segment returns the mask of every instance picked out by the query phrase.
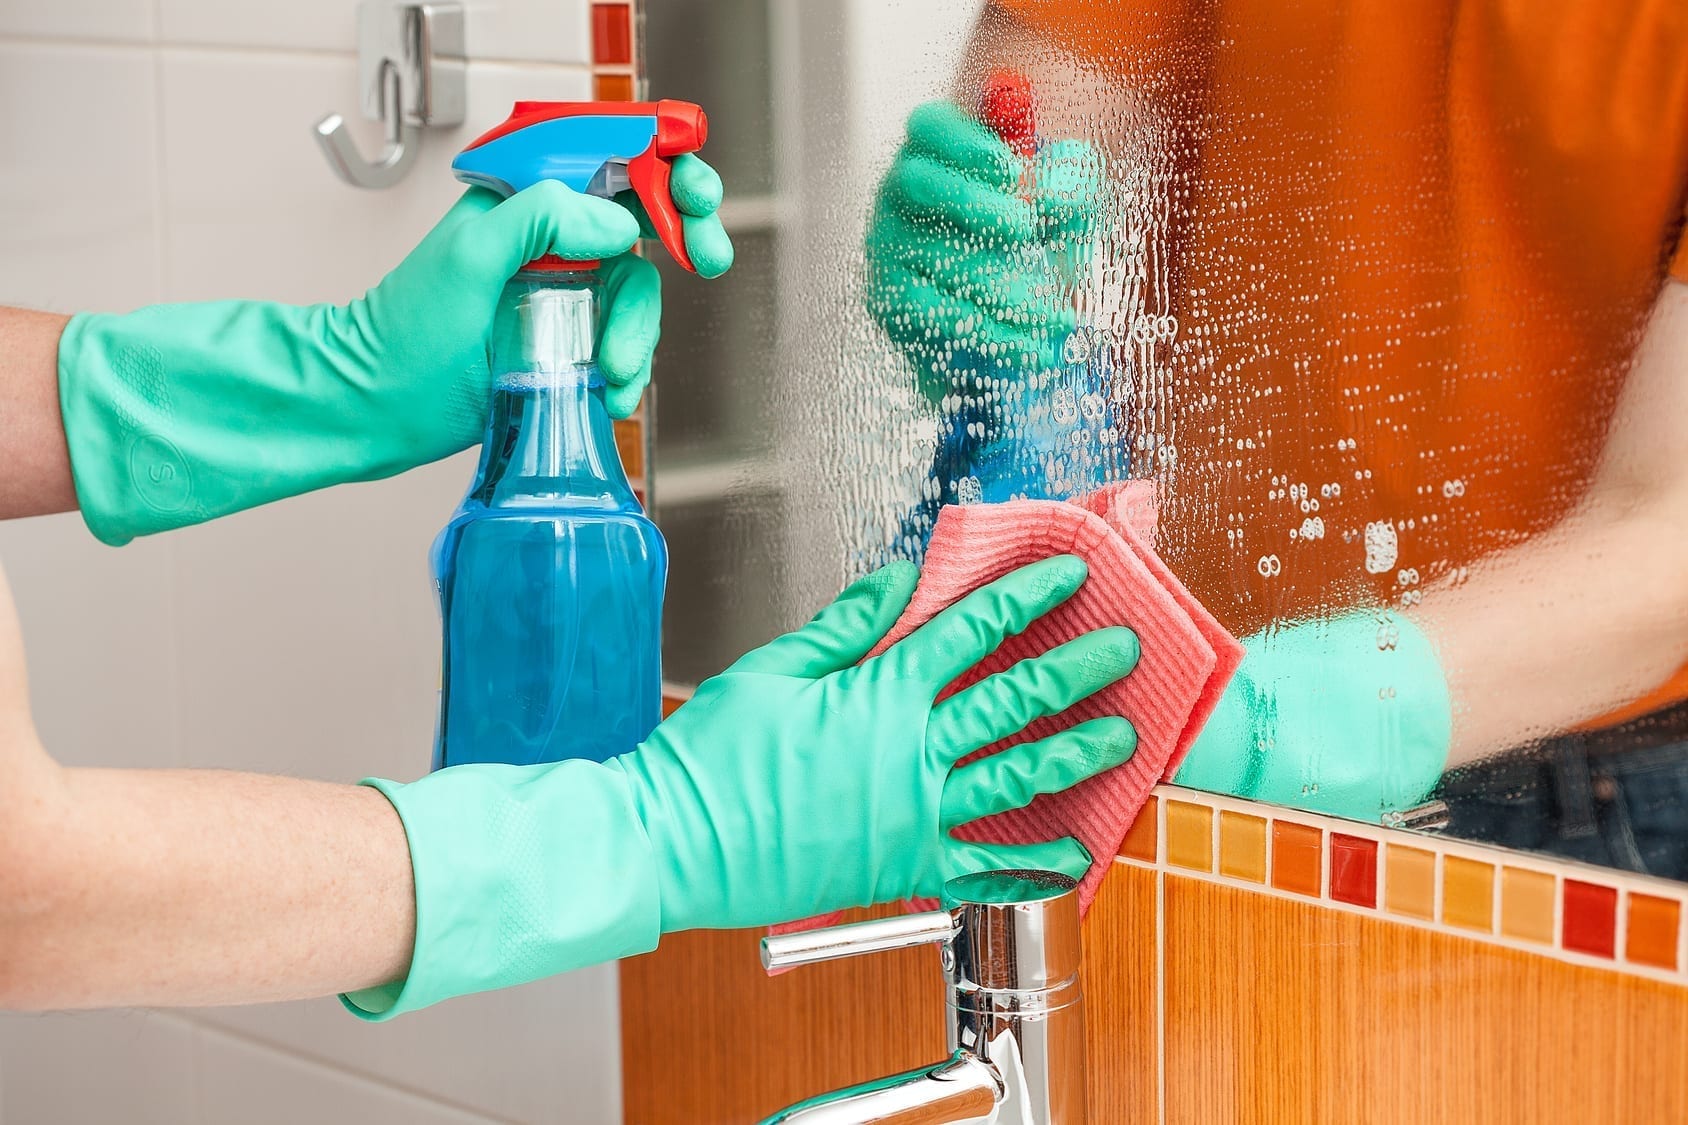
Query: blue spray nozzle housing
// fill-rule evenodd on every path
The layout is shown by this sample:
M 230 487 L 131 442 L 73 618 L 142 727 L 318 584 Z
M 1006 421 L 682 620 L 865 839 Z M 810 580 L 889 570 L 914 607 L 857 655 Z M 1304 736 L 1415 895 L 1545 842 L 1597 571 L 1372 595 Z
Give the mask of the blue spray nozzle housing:
M 643 203 L 657 237 L 677 262 L 695 272 L 684 242 L 682 220 L 669 189 L 672 159 L 700 148 L 707 138 L 707 120 L 700 106 L 675 99 L 652 102 L 520 102 L 507 120 L 476 140 L 455 158 L 451 167 L 459 180 L 508 196 L 544 180 L 555 180 L 578 192 L 610 198 L 622 190 L 632 190 Z
M 556 180 L 578 192 L 609 197 L 628 186 L 625 179 L 626 163 L 649 148 L 655 136 L 655 118 L 624 116 L 585 116 L 541 121 L 460 153 L 451 165 L 458 179 L 508 196 L 544 180 Z M 620 177 L 620 185 L 609 182 Z

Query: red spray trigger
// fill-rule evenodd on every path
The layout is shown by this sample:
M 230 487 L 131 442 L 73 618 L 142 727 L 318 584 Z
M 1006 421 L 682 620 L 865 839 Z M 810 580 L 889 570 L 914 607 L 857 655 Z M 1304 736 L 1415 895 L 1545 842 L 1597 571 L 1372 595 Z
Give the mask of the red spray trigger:
M 1036 111 L 1034 94 L 1029 80 L 1018 71 L 1003 68 L 994 70 L 986 78 L 979 100 L 978 118 L 1021 157 L 1030 158 L 1036 152 Z
M 670 99 L 656 102 L 657 131 L 656 142 L 650 149 L 629 161 L 627 167 L 630 186 L 643 204 L 657 237 L 676 262 L 690 272 L 697 272 L 684 241 L 683 219 L 673 199 L 671 189 L 672 159 L 680 155 L 696 152 L 707 140 L 707 117 L 697 104 Z

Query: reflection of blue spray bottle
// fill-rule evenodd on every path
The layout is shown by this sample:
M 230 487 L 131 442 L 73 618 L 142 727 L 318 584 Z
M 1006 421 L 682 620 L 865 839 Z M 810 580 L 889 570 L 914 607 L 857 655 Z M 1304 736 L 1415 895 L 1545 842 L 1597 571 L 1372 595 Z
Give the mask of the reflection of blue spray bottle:
M 1024 373 L 1018 384 L 998 391 L 993 402 L 984 395 L 966 396 L 942 419 L 932 467 L 933 488 L 921 504 L 905 518 L 902 534 L 911 549 L 929 533 L 939 507 L 946 503 L 997 502 L 1024 497 L 1060 499 L 1088 492 L 1124 474 L 1111 394 L 1113 353 L 1105 334 L 1081 327 L 1061 343 L 1058 366 L 1050 370 Z M 1018 72 L 1000 68 L 986 77 L 975 113 L 1020 159 L 1031 162 L 1039 150 L 1035 96 L 1029 81 Z M 1073 267 L 1054 261 L 1047 248 L 1036 245 L 1015 273 L 1051 290 L 1043 299 L 1063 300 L 1061 288 Z
M 479 465 L 468 493 L 434 544 L 433 563 L 442 616 L 443 650 L 435 768 L 469 762 L 534 763 L 575 757 L 602 760 L 633 749 L 660 719 L 660 622 L 668 556 L 661 535 L 643 512 L 619 460 L 596 360 L 597 262 L 568 262 L 548 256 L 528 265 L 507 285 L 495 315 L 488 355 L 494 393 Z M 469 146 L 452 164 L 459 179 L 509 195 L 543 179 L 557 179 L 575 190 L 607 197 L 629 188 L 639 196 L 664 246 L 681 265 L 692 269 L 668 183 L 671 158 L 701 147 L 707 122 L 695 104 L 666 101 L 655 103 L 518 103 L 510 118 Z
M 998 501 L 1019 497 L 1062 499 L 1094 490 L 1119 475 L 1113 463 L 1118 452 L 1110 402 L 1112 351 L 1105 336 L 1081 325 L 1060 343 L 1058 367 L 1036 374 L 1021 405 L 1021 425 L 1003 441 L 987 444 L 978 452 L 979 500 Z M 988 74 L 979 98 L 977 117 L 1030 166 L 1040 148 L 1035 93 L 1027 77 L 1013 69 L 1000 68 Z M 1052 290 L 1047 299 L 1064 300 L 1063 281 L 1074 271 L 1072 263 L 1059 261 L 1041 245 L 1024 265 L 1025 274 Z

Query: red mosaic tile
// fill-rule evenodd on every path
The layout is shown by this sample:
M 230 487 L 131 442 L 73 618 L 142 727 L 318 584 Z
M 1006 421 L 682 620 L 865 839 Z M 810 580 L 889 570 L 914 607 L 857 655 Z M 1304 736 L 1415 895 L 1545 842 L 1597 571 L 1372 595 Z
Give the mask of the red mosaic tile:
M 1565 878 L 1563 889 L 1563 916 L 1561 934 L 1562 945 L 1569 950 L 1606 958 L 1614 957 L 1615 947 L 1617 889 Z
M 631 5 L 626 3 L 602 3 L 592 5 L 592 25 L 593 61 L 598 64 L 632 64 L 632 47 Z
M 1376 908 L 1377 902 L 1378 844 L 1373 840 L 1333 832 L 1330 841 L 1330 897 L 1334 900 L 1368 908 Z

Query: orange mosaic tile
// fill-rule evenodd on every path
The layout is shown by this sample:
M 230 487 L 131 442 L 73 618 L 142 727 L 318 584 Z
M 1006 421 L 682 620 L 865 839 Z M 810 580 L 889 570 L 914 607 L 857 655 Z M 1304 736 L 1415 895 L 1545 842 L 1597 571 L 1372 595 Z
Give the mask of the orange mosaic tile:
M 1128 830 L 1119 850 L 1121 855 L 1148 863 L 1154 863 L 1158 858 L 1158 810 L 1159 798 L 1150 796 L 1140 811 L 1136 819 Z
M 1554 926 L 1555 878 L 1552 874 L 1503 866 L 1501 878 L 1501 932 L 1507 936 L 1540 943 L 1552 943 Z
M 1443 891 L 1442 918 L 1446 924 L 1487 933 L 1493 931 L 1493 903 L 1495 870 L 1493 865 L 1450 855 L 1443 858 Z
M 643 425 L 637 418 L 617 420 L 613 425 L 615 443 L 626 473 L 633 478 L 644 476 L 644 462 L 645 442 Z
M 1266 822 L 1264 818 L 1228 811 L 1220 811 L 1219 869 L 1221 874 L 1258 883 L 1264 883 L 1266 879 Z
M 1316 827 L 1276 819 L 1272 826 L 1273 847 L 1271 884 L 1277 888 L 1315 897 L 1320 894 L 1322 865 L 1322 831 Z
M 1167 863 L 1196 871 L 1211 872 L 1213 868 L 1212 843 L 1212 809 L 1208 806 L 1169 799 L 1166 814 L 1166 837 Z
M 1434 903 L 1435 853 L 1420 849 L 1390 844 L 1386 847 L 1385 878 L 1385 904 L 1388 912 L 1430 920 L 1434 920 Z
M 1629 896 L 1625 958 L 1632 962 L 1673 970 L 1678 967 L 1678 950 L 1681 904 L 1678 900 L 1648 895 L 1632 891 Z
M 634 101 L 634 83 L 631 75 L 621 74 L 599 74 L 594 77 L 594 99 L 600 101 Z

